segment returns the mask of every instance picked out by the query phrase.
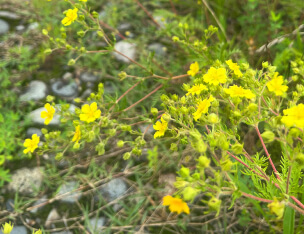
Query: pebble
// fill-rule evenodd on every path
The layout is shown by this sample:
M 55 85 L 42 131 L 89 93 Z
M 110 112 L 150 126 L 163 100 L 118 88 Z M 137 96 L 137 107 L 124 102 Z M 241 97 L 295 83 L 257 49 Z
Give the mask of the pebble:
M 42 130 L 37 128 L 31 127 L 29 128 L 28 128 L 26 132 L 26 136 L 27 138 L 31 138 L 33 134 L 37 134 L 37 136 L 42 137 L 43 135 L 41 131 Z
M 46 228 L 50 228 L 52 224 L 52 221 L 57 220 L 61 218 L 56 209 L 57 208 L 53 208 L 50 212 L 46 220 L 45 225 Z
M 70 193 L 60 198 L 61 201 L 69 203 L 74 203 L 80 199 L 82 195 L 81 193 L 77 191 L 71 192 L 73 190 L 77 189 L 79 187 L 77 182 L 75 181 L 71 181 L 66 183 L 61 186 L 57 195 L 58 196 L 62 195 L 66 193 Z
M 7 211 L 12 212 L 14 211 L 14 199 L 11 199 L 11 198 L 7 200 L 5 204 L 6 206 Z
M 43 175 L 41 171 L 42 169 L 41 167 L 37 167 L 35 168 L 23 168 L 19 169 L 14 172 L 8 185 L 8 190 L 12 191 L 13 192 L 17 192 L 17 190 L 19 194 L 26 195 L 30 195 L 32 194 L 39 189 L 42 183 L 43 177 Z
M 24 94 L 19 97 L 20 101 L 31 101 L 31 100 L 35 101 L 40 100 L 46 97 L 47 93 L 47 86 L 44 82 L 36 80 L 35 81 L 31 81 L 27 90 Z
M 27 230 L 26 227 L 22 226 L 14 226 L 12 232 L 9 234 L 27 234 Z M 0 232 L 1 234 L 3 233 L 1 232 Z
M 80 75 L 80 79 L 84 82 L 96 82 L 98 79 L 98 77 L 93 74 L 88 72 L 85 72 Z
M 7 19 L 16 20 L 20 19 L 20 16 L 12 12 L 6 11 L 1 10 L 0 13 L 0 17 L 7 18 Z
M 136 55 L 136 47 L 135 45 L 128 42 L 122 41 L 120 41 L 115 44 L 115 49 L 128 57 L 134 60 Z M 117 60 L 126 63 L 130 63 L 130 60 L 123 56 L 119 54 L 114 52 L 114 55 Z
M 58 80 L 51 84 L 51 89 L 54 94 L 60 97 L 64 97 L 62 98 L 69 97 L 76 97 L 78 93 L 78 86 L 76 82 L 74 81 L 69 82 L 65 82 L 61 80 Z
M 0 20 L 0 35 L 7 33 L 9 30 L 9 24 L 5 21 L 1 19 Z
M 97 233 L 99 230 L 99 232 L 102 230 L 100 230 L 104 225 L 106 221 L 105 217 L 102 217 L 98 218 L 91 218 L 89 221 L 89 226 L 88 228 L 91 233 Z
M 98 200 L 98 196 L 102 196 L 102 198 L 109 202 L 114 200 L 122 196 L 126 193 L 128 188 L 126 183 L 120 178 L 116 178 L 118 179 L 114 179 L 102 186 L 98 192 L 95 197 L 95 200 Z

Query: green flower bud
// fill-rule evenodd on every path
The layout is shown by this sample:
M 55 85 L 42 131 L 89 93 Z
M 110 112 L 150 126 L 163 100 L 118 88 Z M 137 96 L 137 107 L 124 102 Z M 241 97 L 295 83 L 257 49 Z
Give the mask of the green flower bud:
M 44 135 L 48 133 L 48 130 L 46 128 L 42 128 L 41 131 L 43 135 L 44 133 Z
M 80 148 L 80 144 L 77 142 L 73 145 L 73 149 L 78 150 Z
M 265 143 L 269 143 L 273 141 L 274 141 L 275 135 L 273 132 L 266 130 L 268 131 L 266 131 L 263 133 L 261 135 Z
M 84 31 L 78 31 L 77 34 L 79 37 L 84 37 L 85 33 Z
M 93 18 L 97 18 L 96 19 L 100 16 L 99 15 L 96 11 L 93 11 L 92 14 Z
M 118 148 L 119 147 L 123 147 L 125 142 L 121 140 L 120 139 L 117 143 Z
M 197 195 L 199 191 L 198 190 L 191 187 L 186 187 L 183 191 L 182 193 L 183 195 L 184 200 L 187 201 L 193 201 L 194 199 Z
M 68 63 L 68 66 L 72 66 L 77 62 L 73 59 L 70 59 Z
M 190 89 L 190 85 L 185 83 L 183 84 L 183 88 L 186 92 L 187 91 Z
M 297 67 L 297 63 L 293 61 L 291 61 L 291 67 L 293 68 Z
M 203 169 L 209 167 L 210 163 L 210 159 L 209 159 L 205 156 L 200 156 L 198 160 L 196 161 L 198 161 L 198 165 L 197 167 L 201 169 Z
M 125 160 L 127 160 L 131 157 L 131 153 L 130 152 L 126 152 L 123 156 L 124 161 Z
M 107 132 L 107 134 L 111 137 L 116 135 L 116 129 L 109 129 Z
M 105 143 L 103 142 L 101 142 L 97 144 L 95 148 L 95 149 L 98 153 L 99 155 L 103 155 L 105 152 Z
M 42 32 L 43 35 L 47 36 L 48 35 L 48 31 L 45 29 L 43 29 Z
M 156 108 L 151 108 L 151 111 L 150 111 L 155 117 L 158 113 L 158 109 Z
M 300 166 L 304 166 L 304 154 L 302 153 L 298 153 L 295 158 L 295 160 Z
M 207 146 L 203 141 L 201 137 L 201 135 L 197 129 L 193 130 L 189 132 L 189 137 L 192 147 L 198 152 L 202 153 L 206 151 L 207 147 Z
M 83 6 L 79 3 L 75 3 L 75 5 L 74 5 L 77 9 L 81 9 L 82 7 Z
M 188 114 L 189 110 L 184 106 L 183 105 L 180 109 L 181 113 L 186 114 Z
M 294 68 L 292 69 L 294 73 L 298 74 L 300 71 L 298 68 Z
M 63 33 L 61 33 L 61 37 L 65 39 L 66 39 L 67 36 L 65 32 Z
M 167 122 L 169 122 L 171 118 L 171 116 L 167 113 L 166 113 L 162 115 L 163 120 Z
M 296 82 L 299 78 L 299 76 L 295 75 L 294 75 L 291 77 L 294 82 Z
M 207 118 L 209 123 L 214 124 L 218 123 L 219 121 L 219 120 L 218 116 L 214 113 L 210 113 Z
M 80 21 L 84 21 L 85 20 L 85 16 L 83 15 L 78 15 L 78 20 Z
M 63 153 L 59 152 L 61 153 L 57 153 L 55 157 L 55 160 L 61 160 L 63 157 Z
M 45 50 L 44 49 L 44 54 L 51 54 L 52 52 L 53 51 L 49 48 Z
M 181 104 L 185 104 L 186 103 L 186 99 L 184 95 L 183 97 L 180 98 L 180 102 Z
M 276 71 L 276 67 L 274 66 L 269 66 L 269 71 L 272 73 Z
M 301 132 L 300 130 L 296 128 L 293 128 L 289 130 L 288 135 L 289 136 L 294 137 L 292 138 L 296 138 L 300 136 Z
M 217 146 L 223 150 L 228 150 L 229 148 L 229 142 L 224 134 L 220 134 L 218 138 L 217 145 Z
M 167 95 L 163 94 L 161 96 L 161 100 L 164 102 L 168 102 L 169 101 L 169 97 Z
M 172 37 L 173 42 L 178 42 L 180 40 L 179 37 L 175 36 Z
M 255 112 L 258 110 L 258 105 L 254 103 L 250 103 L 247 107 L 247 109 L 250 113 Z
M 190 176 L 190 169 L 182 166 L 182 167 L 179 172 L 179 173 L 181 177 L 186 179 L 187 178 Z
M 97 35 L 100 37 L 104 37 L 104 32 L 102 31 L 97 31 Z
M 262 67 L 266 69 L 267 67 L 268 69 L 269 63 L 268 65 L 268 61 L 262 63 Z
M 304 86 L 300 84 L 297 84 L 296 87 L 297 91 L 302 94 L 304 93 Z
M 176 94 L 173 94 L 171 98 L 172 100 L 177 101 L 178 101 L 179 98 L 178 97 Z
M 118 77 L 121 79 L 119 80 L 123 80 L 127 77 L 127 73 L 123 71 L 121 71 L 118 75 Z
M 220 164 L 223 171 L 228 171 L 228 173 L 231 169 L 231 168 L 233 165 L 232 161 L 228 158 L 223 158 L 220 160 Z
M 140 156 L 142 153 L 141 149 L 139 149 L 136 147 L 134 147 L 131 152 L 135 155 Z
M 81 102 L 81 98 L 75 98 L 74 101 L 76 103 L 80 103 Z
M 232 145 L 231 149 L 233 153 L 238 154 L 242 154 L 243 150 L 243 145 L 238 143 L 237 143 L 233 145 Z
M 180 142 L 182 143 L 180 144 L 187 145 L 188 143 L 188 141 L 187 137 L 183 137 L 185 138 L 182 138 Z
M 208 206 L 210 210 L 218 212 L 216 214 L 217 217 L 219 215 L 221 204 L 221 200 L 218 199 L 214 197 L 212 197 L 208 202 Z
M 132 131 L 131 126 L 127 125 L 121 125 L 120 127 L 122 131 L 131 131 L 131 129 Z
M 170 150 L 173 151 L 177 151 L 178 149 L 177 144 L 173 143 L 171 143 Z
M 188 182 L 183 180 L 182 179 L 178 177 L 176 182 L 174 182 L 174 187 L 178 189 L 185 188 L 183 187 L 187 186 Z
M 50 95 L 49 94 L 46 98 L 46 101 L 50 103 L 54 101 L 55 97 Z
M 88 134 L 88 137 L 87 142 L 91 142 L 95 139 L 95 135 L 94 131 L 90 131 Z
M 197 172 L 192 174 L 192 178 L 195 180 L 200 180 L 201 176 L 200 173 Z

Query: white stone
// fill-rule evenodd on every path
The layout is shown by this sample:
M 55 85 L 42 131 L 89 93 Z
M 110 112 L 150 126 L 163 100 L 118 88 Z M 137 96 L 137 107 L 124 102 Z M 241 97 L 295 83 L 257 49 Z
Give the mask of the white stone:
M 19 99 L 22 101 L 28 101 L 32 100 L 37 101 L 35 100 L 40 100 L 46 97 L 47 91 L 47 86 L 45 83 L 41 81 L 35 80 L 36 81 L 31 81 L 27 90 L 23 95 L 21 95 Z
M 128 42 L 122 41 L 120 41 L 115 44 L 115 49 L 121 53 L 134 60 L 136 55 L 136 47 L 135 45 Z M 130 63 L 130 60 L 127 58 L 115 52 L 114 51 L 114 55 L 116 59 L 125 63 Z
M 5 21 L 1 19 L 0 20 L 0 35 L 3 34 L 7 33 L 9 30 L 9 24 Z

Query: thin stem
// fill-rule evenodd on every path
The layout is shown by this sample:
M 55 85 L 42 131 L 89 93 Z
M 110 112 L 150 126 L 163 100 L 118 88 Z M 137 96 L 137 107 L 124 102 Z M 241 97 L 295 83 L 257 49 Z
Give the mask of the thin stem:
M 279 181 L 280 179 L 280 177 L 278 171 L 276 169 L 274 164 L 273 163 L 269 153 L 264 142 L 262 137 L 258 128 L 258 126 L 255 126 L 255 128 L 261 142 L 265 152 L 271 165 L 276 176 Z
M 304 215 L 304 210 L 298 207 L 290 202 L 289 203 L 288 201 L 287 206 L 289 206 L 303 215 Z
M 289 166 L 287 179 L 286 184 L 286 194 L 288 194 L 289 190 L 289 184 L 290 178 L 292 167 L 293 166 Z
M 274 200 L 270 200 L 254 196 L 255 195 L 248 194 L 244 192 L 242 192 L 242 195 L 246 197 L 251 198 L 255 200 L 268 203 L 272 203 L 273 201 Z
M 146 71 L 150 73 L 151 72 L 146 69 L 148 68 L 145 68 L 145 67 L 134 60 L 130 58 L 124 54 L 120 52 L 115 49 L 113 51 L 121 55 L 129 60 L 133 63 L 137 65 Z
M 294 196 L 290 196 L 290 198 L 296 202 L 302 209 L 304 209 L 304 205 L 295 197 Z
M 122 111 L 125 112 L 137 105 L 137 104 L 141 102 L 150 96 L 161 88 L 162 88 L 163 84 L 160 85 L 155 89 L 144 97 L 127 108 Z
M 161 26 L 160 25 L 153 17 L 143 5 L 137 0 L 135 0 L 139 7 L 142 8 L 142 9 L 153 22 L 156 26 L 160 28 Z

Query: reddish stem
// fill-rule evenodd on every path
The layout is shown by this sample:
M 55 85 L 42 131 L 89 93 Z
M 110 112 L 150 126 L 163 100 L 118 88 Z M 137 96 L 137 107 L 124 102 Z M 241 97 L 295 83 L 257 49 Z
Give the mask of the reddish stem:
M 147 15 L 153 22 L 158 27 L 160 28 L 161 26 L 159 24 L 148 11 L 138 0 L 135 0 L 139 7 L 142 8 Z
M 272 203 L 273 201 L 274 200 L 270 200 L 254 196 L 255 195 L 248 194 L 244 192 L 242 192 L 242 195 L 253 199 L 259 201 L 268 203 Z
M 278 171 L 276 169 L 274 164 L 273 163 L 269 153 L 263 140 L 259 130 L 257 125 L 256 127 L 255 125 L 255 128 L 261 142 L 265 152 L 271 165 L 276 176 L 279 181 L 280 179 L 280 177 Z

